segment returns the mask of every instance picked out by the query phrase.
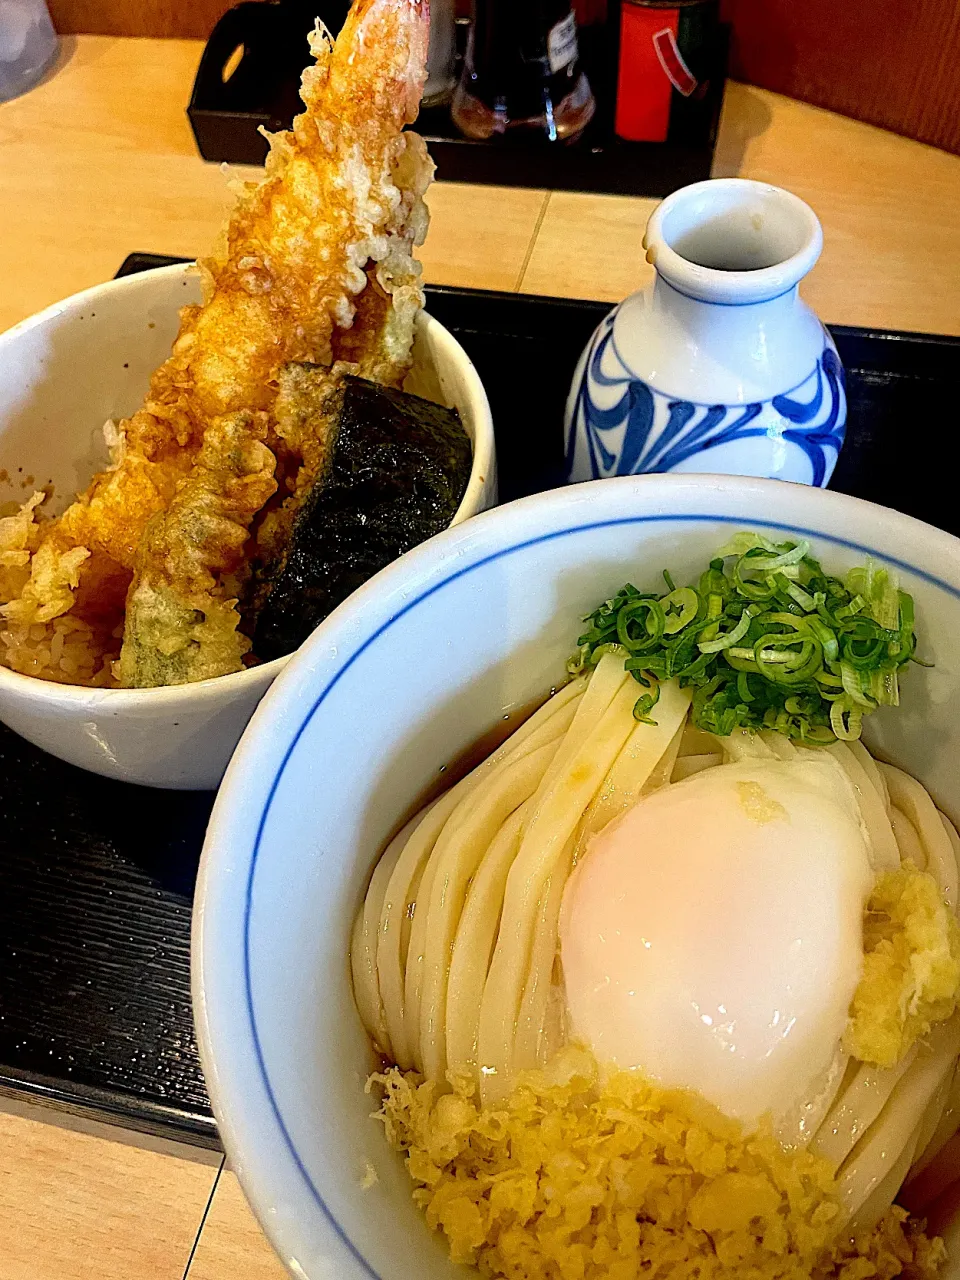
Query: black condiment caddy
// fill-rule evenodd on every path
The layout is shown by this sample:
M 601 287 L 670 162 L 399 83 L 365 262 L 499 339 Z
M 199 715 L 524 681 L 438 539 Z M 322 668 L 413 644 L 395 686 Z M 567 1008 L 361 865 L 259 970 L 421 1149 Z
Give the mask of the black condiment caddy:
M 580 32 L 581 57 L 597 102 L 596 115 L 576 142 L 555 144 L 524 136 L 480 142 L 462 137 L 453 123 L 448 105 L 423 109 L 415 127 L 426 139 L 437 168 L 437 179 L 487 184 L 662 197 L 684 185 L 709 177 L 722 104 L 729 43 L 728 29 L 721 24 L 701 93 L 677 112 L 665 142 L 624 142 L 613 133 L 616 82 L 616 4 L 607 22 L 583 27 Z M 312 27 L 315 11 L 334 34 L 340 28 L 348 6 L 341 0 L 324 0 L 307 8 L 301 0 L 246 0 L 222 16 L 207 43 L 193 88 L 188 113 L 200 154 L 207 160 L 262 165 L 268 146 L 259 129 L 274 131 L 288 127 L 299 106 L 299 78 L 307 58 L 304 33 Z M 466 23 L 457 23 L 461 55 L 466 38 Z

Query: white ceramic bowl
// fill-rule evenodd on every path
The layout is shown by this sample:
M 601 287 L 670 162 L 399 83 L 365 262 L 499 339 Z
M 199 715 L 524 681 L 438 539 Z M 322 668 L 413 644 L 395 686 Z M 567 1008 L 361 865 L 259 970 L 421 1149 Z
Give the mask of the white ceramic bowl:
M 352 1000 L 347 954 L 351 921 L 378 851 L 399 818 L 444 765 L 491 727 L 502 713 L 548 691 L 576 642 L 579 618 L 625 582 L 655 586 L 664 567 L 684 581 L 738 528 L 808 536 L 827 567 L 839 572 L 871 555 L 895 565 L 916 602 L 923 652 L 937 660 L 934 669 L 913 668 L 904 681 L 904 705 L 870 720 L 871 742 L 918 775 L 956 821 L 960 814 L 960 541 L 919 522 L 846 496 L 779 482 L 696 475 L 627 478 L 571 487 L 510 504 L 437 537 L 376 577 L 333 614 L 304 646 L 257 711 L 228 770 L 208 831 L 196 897 L 193 944 L 194 1007 L 205 1073 L 226 1151 L 265 1230 L 294 1275 L 316 1280 L 440 1280 L 465 1273 L 451 1265 L 414 1208 L 407 1174 L 387 1146 L 362 1089 L 371 1055 Z M 379 1176 L 375 1187 L 360 1190 L 368 1161 Z
M 105 421 L 129 416 L 142 401 L 151 374 L 168 356 L 177 331 L 179 307 L 199 300 L 199 278 L 190 267 L 177 264 L 102 284 L 62 301 L 0 335 L 0 477 L 0 501 L 24 501 L 36 487 L 52 482 L 55 487 L 54 511 L 61 510 L 108 460 L 101 432 Z M 189 789 L 215 788 L 252 710 L 288 659 L 284 658 L 236 674 L 188 685 L 148 690 L 92 690 L 47 682 L 0 667 L 0 719 L 24 737 L 69 762 L 110 777 L 158 787 Z M 454 525 L 496 501 L 496 472 L 492 422 L 488 402 L 477 372 L 459 343 L 435 319 L 422 314 L 417 327 L 414 368 L 408 386 L 458 409 L 475 448 L 471 476 Z

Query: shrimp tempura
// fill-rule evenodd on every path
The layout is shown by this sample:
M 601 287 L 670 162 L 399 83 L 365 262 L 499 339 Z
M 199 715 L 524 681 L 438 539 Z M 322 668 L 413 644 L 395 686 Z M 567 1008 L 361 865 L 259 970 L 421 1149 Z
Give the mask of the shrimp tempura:
M 119 677 L 123 685 L 179 683 L 239 669 L 249 642 L 238 630 L 234 595 L 242 578 L 252 524 L 280 485 L 275 505 L 294 490 L 311 442 L 290 442 L 272 412 L 282 369 L 294 361 L 342 369 L 397 386 L 409 370 L 414 320 L 424 300 L 414 248 L 424 240 L 429 219 L 423 197 L 434 170 L 421 137 L 404 129 L 417 115 L 424 80 L 428 32 L 428 0 L 356 0 L 336 43 L 321 29 L 310 38 L 315 61 L 301 80 L 305 108 L 290 132 L 273 135 L 264 180 L 244 187 L 214 256 L 200 263 L 204 302 L 184 309 L 172 356 L 154 373 L 144 406 L 122 426 L 114 468 L 101 474 L 61 517 L 44 528 L 33 556 L 31 577 L 3 610 L 11 622 L 33 630 L 68 612 L 93 629 L 106 654 L 126 612 Z

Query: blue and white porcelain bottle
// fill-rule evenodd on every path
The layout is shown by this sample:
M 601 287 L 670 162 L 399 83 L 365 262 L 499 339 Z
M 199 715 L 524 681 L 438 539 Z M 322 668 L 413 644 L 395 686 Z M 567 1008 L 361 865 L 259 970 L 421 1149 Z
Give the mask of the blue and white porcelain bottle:
M 831 336 L 798 294 L 798 284 L 817 261 L 822 247 L 822 229 L 812 210 L 793 194 L 766 184 L 740 179 L 715 179 L 688 186 L 662 201 L 649 220 L 644 245 L 656 273 L 652 286 L 627 298 L 602 321 L 580 359 L 566 407 L 566 475 L 570 482 L 649 472 L 707 472 L 768 477 L 821 486 L 828 482 L 843 440 L 846 410 L 842 368 Z

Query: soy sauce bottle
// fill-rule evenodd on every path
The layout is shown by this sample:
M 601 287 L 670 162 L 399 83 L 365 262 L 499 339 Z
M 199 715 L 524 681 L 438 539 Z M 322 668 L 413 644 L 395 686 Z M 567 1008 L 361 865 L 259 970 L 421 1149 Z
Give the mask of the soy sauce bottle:
M 580 64 L 576 22 L 569 0 L 474 0 L 473 23 L 460 82 L 454 95 L 452 114 L 457 127 L 470 138 L 485 139 L 509 133 L 535 133 L 549 142 L 573 141 L 582 131 L 595 112 L 594 96 Z

